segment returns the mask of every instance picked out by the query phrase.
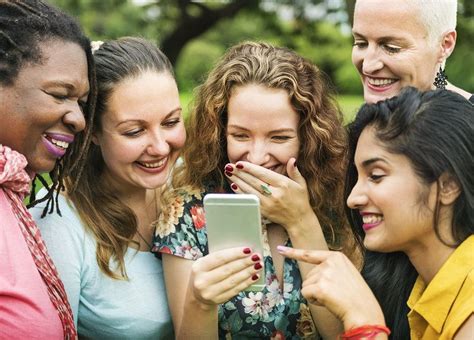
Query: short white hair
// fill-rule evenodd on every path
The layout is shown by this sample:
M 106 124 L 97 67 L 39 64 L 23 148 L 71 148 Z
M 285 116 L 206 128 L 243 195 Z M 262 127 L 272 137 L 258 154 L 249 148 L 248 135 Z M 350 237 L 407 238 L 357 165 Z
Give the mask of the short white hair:
M 426 29 L 428 35 L 427 37 L 430 43 L 437 43 L 446 32 L 455 30 L 457 22 L 457 6 L 458 8 L 457 0 L 407 0 L 410 2 L 415 2 L 418 7 L 419 17 L 421 22 Z
M 457 0 L 404 0 L 405 3 L 413 7 L 416 14 L 424 28 L 426 29 L 428 42 L 432 44 L 439 42 L 443 34 L 456 29 L 457 19 L 457 6 L 458 8 Z M 377 0 L 387 2 L 386 6 L 393 6 L 394 4 L 389 0 Z

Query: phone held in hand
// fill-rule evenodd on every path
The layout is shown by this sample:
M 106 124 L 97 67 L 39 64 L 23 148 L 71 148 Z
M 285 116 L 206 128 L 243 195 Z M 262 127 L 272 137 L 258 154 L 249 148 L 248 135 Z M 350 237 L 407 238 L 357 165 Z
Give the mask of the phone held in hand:
M 236 247 L 250 247 L 253 252 L 258 252 L 263 256 L 262 230 L 259 199 L 256 195 L 250 194 L 207 194 L 204 198 L 204 206 L 208 239 L 209 251 L 211 253 L 219 250 Z M 259 274 L 259 279 L 246 289 L 246 291 L 259 291 L 263 289 L 265 280 L 264 268 Z

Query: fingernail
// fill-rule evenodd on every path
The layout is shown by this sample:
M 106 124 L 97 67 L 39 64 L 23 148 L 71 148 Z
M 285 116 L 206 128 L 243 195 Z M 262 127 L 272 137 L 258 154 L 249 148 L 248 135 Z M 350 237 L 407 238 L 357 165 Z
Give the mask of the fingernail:
M 243 164 L 239 163 L 237 163 L 236 166 L 238 169 L 243 169 L 244 168 Z
M 254 266 L 254 269 L 258 270 L 262 268 L 262 265 L 260 263 L 256 263 Z
M 234 171 L 233 170 L 233 167 L 229 164 L 228 163 L 225 167 L 225 171 L 230 172 Z
M 251 277 L 253 281 L 254 281 L 258 280 L 259 276 L 256 274 L 255 274 Z
M 260 257 L 256 254 L 254 254 L 251 258 L 252 261 L 257 262 L 255 261 L 260 261 Z
M 281 253 L 286 253 L 290 248 L 280 245 L 278 245 L 277 248 L 278 252 Z
M 244 248 L 243 251 L 244 254 L 250 254 L 251 253 L 251 249 L 247 247 L 248 248 Z
M 238 187 L 234 182 L 233 184 L 232 182 L 231 187 L 233 190 L 237 190 L 238 188 Z
M 232 175 L 232 173 L 231 172 L 225 171 L 225 175 L 229 177 L 233 176 Z

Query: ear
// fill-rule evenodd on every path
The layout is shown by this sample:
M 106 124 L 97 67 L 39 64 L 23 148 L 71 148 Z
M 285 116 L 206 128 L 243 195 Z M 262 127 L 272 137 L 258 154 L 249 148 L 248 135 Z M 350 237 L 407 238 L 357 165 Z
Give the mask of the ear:
M 97 133 L 96 132 L 92 132 L 91 137 L 91 141 L 96 145 L 100 145 L 99 140 L 97 136 Z
M 439 60 L 437 60 L 441 63 L 445 61 L 452 53 L 455 47 L 457 35 L 457 31 L 456 33 L 455 29 L 444 34 L 442 38 L 440 48 L 441 46 L 441 52 L 439 56 Z
M 440 191 L 439 193 L 440 203 L 444 205 L 450 205 L 454 203 L 461 193 L 461 189 L 458 182 L 452 175 L 447 173 L 443 173 L 438 180 Z

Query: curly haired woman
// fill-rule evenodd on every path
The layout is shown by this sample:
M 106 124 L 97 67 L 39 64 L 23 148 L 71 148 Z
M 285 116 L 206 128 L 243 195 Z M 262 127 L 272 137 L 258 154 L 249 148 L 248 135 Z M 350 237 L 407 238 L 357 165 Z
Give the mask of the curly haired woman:
M 184 164 L 175 174 L 172 191 L 168 194 L 169 204 L 157 224 L 155 251 L 162 253 L 168 297 L 177 338 L 253 337 L 260 338 L 281 337 L 285 338 L 327 336 L 337 334 L 339 325 L 330 313 L 320 307 L 309 307 L 301 292 L 301 282 L 312 267 L 282 258 L 275 248 L 280 243 L 311 249 L 344 248 L 350 255 L 355 254 L 352 241 L 344 238 L 347 232 L 343 210 L 342 189 L 346 139 L 341 116 L 326 78 L 314 65 L 292 51 L 262 43 L 247 42 L 231 48 L 217 64 L 197 93 L 197 102 L 190 119 L 188 144 L 184 152 Z M 263 231 L 264 253 L 259 254 L 246 247 L 227 249 L 209 254 L 202 204 L 203 197 L 210 192 L 255 193 L 260 199 L 264 225 Z M 260 293 L 241 292 L 263 274 L 266 285 Z

